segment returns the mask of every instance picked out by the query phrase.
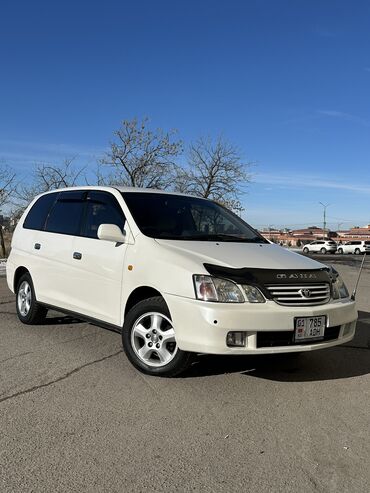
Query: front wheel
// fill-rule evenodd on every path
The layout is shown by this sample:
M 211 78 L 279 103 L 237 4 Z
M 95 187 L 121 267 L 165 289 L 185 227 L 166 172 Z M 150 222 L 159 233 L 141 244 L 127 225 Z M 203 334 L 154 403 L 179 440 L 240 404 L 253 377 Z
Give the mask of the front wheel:
M 356 248 L 354 252 L 356 255 L 360 255 L 361 252 L 359 248 Z
M 17 285 L 16 294 L 16 304 L 17 314 L 20 321 L 25 324 L 34 325 L 42 323 L 47 315 L 47 309 L 39 304 L 36 299 L 33 283 L 30 274 L 27 272 L 21 276 Z
M 167 305 L 162 297 L 152 297 L 137 304 L 130 310 L 126 316 L 122 332 L 122 341 L 124 350 L 128 358 L 133 365 L 142 372 L 147 374 L 159 376 L 170 377 L 176 376 L 185 370 L 190 364 L 192 357 L 191 353 L 180 350 L 175 339 L 175 333 Z
M 338 249 L 338 254 L 343 254 L 343 249 L 341 248 Z

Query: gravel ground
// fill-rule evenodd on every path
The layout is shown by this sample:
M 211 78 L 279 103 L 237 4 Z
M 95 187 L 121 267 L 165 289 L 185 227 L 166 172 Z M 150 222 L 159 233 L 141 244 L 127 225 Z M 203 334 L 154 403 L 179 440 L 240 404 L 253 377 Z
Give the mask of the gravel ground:
M 349 345 L 292 357 L 218 357 L 202 356 L 183 378 L 166 379 L 144 376 L 132 368 L 121 351 L 120 335 L 57 313 L 50 313 L 46 325 L 29 327 L 23 325 L 16 319 L 13 295 L 8 291 L 4 278 L 0 279 L 0 488 L 2 492 L 137 491 L 198 491 L 207 492 L 236 491 L 281 492 L 310 491 L 335 492 L 340 491 L 369 492 L 370 474 L 370 299 L 370 271 L 366 268 L 360 287 L 358 302 L 360 317 L 356 338 Z M 354 286 L 357 262 L 356 266 L 336 264 L 350 287 Z

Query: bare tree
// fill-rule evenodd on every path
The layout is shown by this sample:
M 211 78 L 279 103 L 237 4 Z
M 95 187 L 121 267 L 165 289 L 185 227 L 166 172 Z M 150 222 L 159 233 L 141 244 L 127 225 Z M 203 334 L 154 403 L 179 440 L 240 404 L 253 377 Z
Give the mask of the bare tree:
M 132 120 L 124 120 L 119 128 L 114 134 L 116 138 L 110 145 L 110 149 L 102 160 L 102 165 L 110 167 L 110 173 L 104 178 L 107 184 L 120 184 L 125 186 L 155 188 L 167 188 L 173 183 L 175 168 L 175 159 L 182 150 L 182 142 L 175 139 L 176 131 L 165 132 L 160 129 L 153 131 L 148 128 L 148 118 L 143 119 L 140 123 L 136 118 Z
M 221 137 L 214 140 L 210 138 L 201 138 L 190 145 L 189 152 L 189 166 L 186 168 L 178 168 L 176 183 L 176 189 L 181 192 L 212 199 L 232 209 L 237 212 L 241 212 L 243 208 L 238 198 L 243 191 L 246 184 L 250 182 L 251 178 L 249 171 L 252 164 L 251 162 L 244 162 L 238 149 L 232 144 Z
M 10 203 L 14 193 L 16 184 L 16 176 L 15 172 L 5 165 L 0 164 L 0 213 L 2 210 L 2 208 Z M 2 224 L 0 224 L 0 244 L 3 257 L 6 255 L 5 243 Z
M 42 163 L 35 165 L 33 172 L 32 181 L 29 183 L 23 183 L 17 187 L 17 197 L 20 209 L 24 208 L 38 194 L 51 190 L 78 185 L 83 178 L 84 177 L 85 167 L 81 167 L 74 164 L 75 157 L 67 158 L 60 164 L 48 164 Z
M 0 209 L 5 205 L 9 203 L 11 199 L 15 189 L 16 183 L 16 173 L 7 166 L 3 164 L 0 164 Z

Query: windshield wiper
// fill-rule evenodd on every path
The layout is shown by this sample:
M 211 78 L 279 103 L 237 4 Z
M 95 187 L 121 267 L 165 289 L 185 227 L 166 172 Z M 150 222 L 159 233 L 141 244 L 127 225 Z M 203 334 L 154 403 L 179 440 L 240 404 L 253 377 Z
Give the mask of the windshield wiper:
M 249 243 L 258 243 L 262 242 L 261 238 L 257 237 L 257 236 L 250 238 L 229 234 L 217 233 L 218 234 L 213 234 L 209 235 L 212 239 L 214 238 L 216 239 L 228 241 L 239 241 Z
M 247 238 L 230 234 L 216 233 L 214 234 L 199 234 L 178 236 L 173 238 L 174 239 L 196 241 L 224 241 L 235 242 L 256 243 L 263 243 L 263 239 L 259 238 L 260 237 Z

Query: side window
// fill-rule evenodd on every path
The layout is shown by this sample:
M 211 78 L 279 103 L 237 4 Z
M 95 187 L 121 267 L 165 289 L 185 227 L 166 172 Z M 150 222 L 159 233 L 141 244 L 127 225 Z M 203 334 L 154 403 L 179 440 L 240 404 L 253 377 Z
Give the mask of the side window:
M 80 235 L 81 224 L 84 208 L 84 197 L 87 192 L 75 191 L 61 192 L 48 217 L 45 229 L 45 231 L 70 235 Z
M 43 230 L 44 228 L 45 222 L 50 210 L 56 199 L 59 193 L 51 193 L 42 196 L 37 200 L 30 210 L 23 224 L 23 228 L 35 230 Z
M 125 221 L 125 217 L 119 203 L 113 195 L 107 192 L 90 192 L 88 196 L 87 201 L 85 221 L 83 229 L 83 236 L 90 238 L 97 238 L 97 233 L 98 229 L 101 224 L 116 224 L 123 232 Z

